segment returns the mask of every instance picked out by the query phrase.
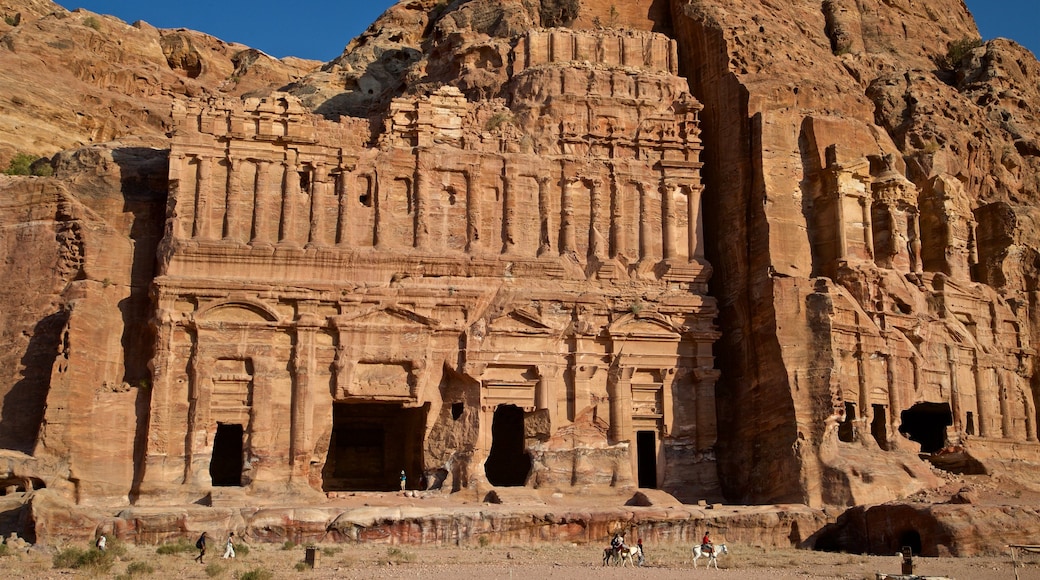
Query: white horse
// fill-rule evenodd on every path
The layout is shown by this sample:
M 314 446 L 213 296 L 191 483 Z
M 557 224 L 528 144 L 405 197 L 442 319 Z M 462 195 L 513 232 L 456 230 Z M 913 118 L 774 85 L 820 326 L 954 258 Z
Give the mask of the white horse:
M 611 564 L 624 566 L 631 564 L 635 567 L 639 561 L 640 551 L 638 546 L 626 546 L 616 550 L 609 548 L 604 548 L 603 565 Z
M 702 544 L 697 544 L 692 548 L 693 556 L 693 562 L 695 569 L 697 566 L 697 560 L 702 557 L 708 558 L 707 567 L 711 567 L 713 563 L 715 567 L 718 570 L 717 556 L 723 554 L 728 554 L 728 549 L 726 544 L 719 544 L 714 546 L 714 550 L 710 553 L 704 550 Z

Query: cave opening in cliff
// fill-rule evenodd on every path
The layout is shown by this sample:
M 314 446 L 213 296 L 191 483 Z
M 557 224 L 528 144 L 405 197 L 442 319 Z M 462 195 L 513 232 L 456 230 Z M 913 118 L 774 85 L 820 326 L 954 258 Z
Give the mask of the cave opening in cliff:
M 656 433 L 653 431 L 637 431 L 636 436 L 637 470 L 638 486 L 641 488 L 650 488 L 652 489 L 657 487 L 657 464 L 656 460 L 657 448 Z
M 230 424 L 218 423 L 215 436 L 209 472 L 211 477 L 212 485 L 218 487 L 230 487 L 241 486 L 244 462 L 243 453 L 244 431 L 242 424 Z
M 524 411 L 516 405 L 502 404 L 496 408 L 492 422 L 492 444 L 485 465 L 485 473 L 490 483 L 496 486 L 524 486 L 533 464 L 525 449 Z
M 901 412 L 901 424 L 898 431 L 911 440 L 920 444 L 922 453 L 935 453 L 939 451 L 945 446 L 946 438 L 946 428 L 952 424 L 952 412 L 948 403 L 935 403 L 923 402 Z
M 411 408 L 391 403 L 334 403 L 333 408 L 333 427 L 323 474 L 323 491 L 390 491 L 399 489 L 401 471 L 405 472 L 408 489 L 419 489 L 423 466 L 422 448 L 426 417 L 429 405 Z
M 845 412 L 843 420 L 838 424 L 838 436 L 840 441 L 845 442 L 853 442 L 855 438 L 854 422 L 856 418 L 856 407 L 855 403 L 849 402 L 845 402 Z

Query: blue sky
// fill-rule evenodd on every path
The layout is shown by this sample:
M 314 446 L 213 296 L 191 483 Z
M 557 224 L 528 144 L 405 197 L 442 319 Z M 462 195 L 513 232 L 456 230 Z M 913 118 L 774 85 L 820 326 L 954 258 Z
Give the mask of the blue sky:
M 223 40 L 241 43 L 261 50 L 276 57 L 295 56 L 327 61 L 337 57 L 349 41 L 359 34 L 396 0 L 351 0 L 331 1 L 297 0 L 290 2 L 266 0 L 179 0 L 172 2 L 157 2 L 153 0 L 59 0 L 59 4 L 69 9 L 81 7 L 97 13 L 113 15 L 129 23 L 144 20 L 160 28 L 187 28 L 209 33 Z M 975 17 L 984 40 L 1000 36 L 1014 39 L 1028 48 L 1036 55 L 1040 55 L 1040 0 L 965 0 Z

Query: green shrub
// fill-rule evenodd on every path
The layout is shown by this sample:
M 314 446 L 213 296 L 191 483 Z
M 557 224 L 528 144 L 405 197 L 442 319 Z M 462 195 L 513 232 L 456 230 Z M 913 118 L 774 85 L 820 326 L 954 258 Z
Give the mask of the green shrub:
M 977 38 L 965 37 L 960 40 L 952 42 L 948 45 L 948 50 L 946 55 L 938 58 L 938 63 L 941 68 L 949 70 L 956 69 L 960 62 L 971 52 L 982 45 L 982 41 Z
M 51 562 L 55 568 L 84 569 L 96 574 L 108 572 L 114 564 L 115 554 L 108 551 L 101 551 L 96 549 L 84 550 L 75 547 L 71 547 L 57 553 Z
M 5 15 L 4 20 L 6 24 L 13 27 L 19 25 L 19 20 L 20 20 L 18 16 Z
M 237 580 L 273 580 L 273 573 L 268 570 L 261 568 L 258 568 L 236 575 Z
M 156 552 L 161 555 L 168 555 L 194 551 L 196 549 L 192 543 L 186 539 L 180 537 L 176 542 L 170 543 L 164 543 L 157 548 Z
M 235 547 L 236 556 L 246 556 L 250 553 L 250 549 L 248 545 L 242 544 L 236 544 Z
M 344 550 L 339 547 L 332 548 L 334 547 L 322 547 L 322 553 L 327 557 L 331 557 L 342 552 Z
M 299 561 L 294 566 L 295 570 L 299 572 L 303 572 L 311 569 L 308 563 L 304 561 Z
M 130 563 L 127 567 L 126 573 L 130 576 L 141 574 L 150 574 L 154 573 L 154 568 L 149 564 L 145 562 L 136 561 Z
M 84 25 L 97 31 L 101 31 L 101 23 L 96 17 L 92 16 L 88 16 L 82 22 Z
M 208 577 L 216 577 L 222 575 L 224 572 L 224 567 L 217 563 L 211 563 L 206 566 L 205 571 Z
M 396 547 L 392 547 L 387 550 L 388 561 L 395 563 L 414 562 L 417 556 L 414 553 L 406 552 Z
M 282 548 L 282 550 L 291 550 L 297 547 L 297 543 L 290 541 L 292 540 L 287 540 L 283 543 Z
M 2 557 L 6 556 L 10 554 L 10 550 L 8 545 L 6 544 L 0 544 L 0 557 Z
M 53 169 L 48 163 L 40 163 L 33 166 L 41 157 L 23 153 L 17 153 L 11 160 L 8 166 L 2 173 L 9 175 L 24 175 L 49 176 L 53 175 Z

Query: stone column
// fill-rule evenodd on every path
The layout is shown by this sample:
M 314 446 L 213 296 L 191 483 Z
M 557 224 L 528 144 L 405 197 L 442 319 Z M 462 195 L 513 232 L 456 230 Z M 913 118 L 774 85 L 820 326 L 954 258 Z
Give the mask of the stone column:
M 624 227 L 624 216 L 623 212 L 624 196 L 623 182 L 613 178 L 611 182 L 612 192 L 611 205 L 610 256 L 613 258 L 618 258 L 624 255 L 627 251 Z
M 1001 434 L 1003 438 L 1008 439 L 1013 437 L 1013 431 L 1012 422 L 1010 414 L 1009 401 L 1012 389 L 1006 376 L 1007 371 L 998 367 L 997 374 L 999 389 L 999 398 L 1001 418 Z
M 413 193 L 415 202 L 414 229 L 415 247 L 421 249 L 428 249 L 429 245 L 428 226 L 429 200 L 429 182 L 428 175 L 433 168 L 432 164 L 426 161 L 420 154 L 417 158 L 416 170 L 414 176 L 414 189 Z
M 871 206 L 866 197 L 860 197 L 859 200 L 864 230 L 864 238 L 867 252 L 872 261 L 876 256 L 873 237 L 872 226 Z
M 508 174 L 502 177 L 503 189 L 503 233 L 502 254 L 509 254 L 513 252 L 515 248 L 515 232 L 516 214 L 517 210 L 516 205 L 516 196 L 512 188 L 514 181 L 513 177 Z
M 149 482 L 148 487 L 160 486 L 175 479 L 171 473 L 175 458 L 178 441 L 182 446 L 184 440 L 171 433 L 171 426 L 174 419 L 172 405 L 172 401 L 178 396 L 174 391 L 175 381 L 171 371 L 175 362 L 175 357 L 173 312 L 160 305 L 155 314 L 156 326 L 155 343 L 156 349 L 151 362 L 152 371 L 148 421 L 147 448 L 142 482 Z M 161 487 L 157 492 L 162 493 Z
M 222 234 L 222 238 L 226 241 L 243 241 L 240 233 L 244 220 L 241 216 L 247 206 L 241 198 L 240 185 L 241 169 L 240 164 L 244 163 L 245 159 L 235 159 L 229 156 L 226 160 L 227 172 L 225 184 L 226 196 L 226 207 Z
M 606 257 L 606 248 L 603 247 L 603 239 L 602 232 L 599 231 L 599 224 L 603 216 L 602 189 L 602 180 L 593 178 L 590 182 L 591 192 L 590 215 L 590 221 L 588 245 L 588 257 L 602 262 Z
M 466 188 L 467 218 L 467 252 L 471 254 L 477 254 L 481 253 L 482 212 L 482 207 L 479 186 L 479 178 L 478 169 L 474 167 L 463 172 Z
M 838 248 L 837 257 L 839 261 L 846 259 L 848 250 L 847 231 L 847 226 L 845 220 L 845 207 L 844 209 L 845 196 L 839 188 L 836 194 L 836 225 L 838 229 Z
M 550 192 L 549 183 L 551 178 L 542 176 L 537 179 L 538 187 L 539 210 L 540 218 L 540 243 L 538 251 L 539 256 L 545 253 L 552 251 L 552 233 L 553 229 L 552 218 L 552 203 L 550 197 Z
M 348 174 L 345 170 L 341 170 L 335 173 L 335 196 L 337 203 L 336 245 L 341 248 L 349 247 L 352 242 L 349 224 L 349 205 L 351 192 L 347 186 Z
M 953 416 L 953 427 L 956 432 L 962 431 L 961 406 L 960 402 L 959 383 L 957 375 L 957 362 L 955 356 L 955 347 L 946 344 L 950 382 L 950 389 L 951 409 Z
M 307 245 L 311 247 L 321 247 L 327 245 L 325 238 L 324 206 L 326 202 L 327 170 L 324 164 L 319 163 L 309 168 L 310 178 L 310 215 Z
M 639 191 L 640 199 L 639 224 L 640 250 L 640 261 L 653 260 L 653 229 L 650 220 L 650 194 L 649 189 L 644 183 L 638 183 L 637 187 Z
M 298 171 L 295 159 L 282 164 L 283 177 L 282 182 L 281 216 L 279 232 L 279 243 L 286 244 L 295 244 L 295 211 L 296 201 L 299 195 L 300 185 Z
M 919 217 L 918 212 L 914 211 L 907 214 L 908 237 L 908 248 L 911 273 L 922 273 L 921 254 L 922 245 L 920 237 L 920 230 Z
M 210 205 L 210 199 L 212 184 L 212 159 L 208 157 L 198 157 L 197 178 L 197 183 L 195 199 L 195 219 L 193 229 L 193 237 L 199 239 L 207 239 L 208 231 L 211 210 Z
M 679 192 L 679 186 L 673 185 L 666 185 L 661 188 L 662 202 L 662 251 L 664 260 L 674 260 L 677 256 L 675 245 L 676 241 L 676 230 L 674 200 L 675 195 Z
M 992 430 L 990 424 L 989 410 L 987 406 L 987 402 L 989 395 L 986 372 L 978 358 L 977 351 L 974 371 L 976 387 L 976 402 L 978 418 L 979 436 L 986 438 L 992 436 Z
M 633 367 L 621 367 L 620 371 L 608 378 L 608 394 L 610 401 L 610 417 L 609 436 L 611 445 L 622 441 L 630 441 L 632 437 L 632 425 L 631 416 L 632 412 L 631 397 L 631 379 L 634 371 Z
M 699 259 L 704 260 L 704 238 L 703 225 L 701 217 L 702 203 L 702 191 L 699 184 L 692 184 L 686 188 L 687 193 L 688 213 L 688 254 L 691 261 Z
M 296 323 L 296 331 L 297 339 L 293 349 L 292 362 L 293 367 L 290 428 L 291 442 L 289 453 L 291 466 L 291 477 L 305 476 L 309 465 L 310 441 L 313 429 L 312 419 L 314 402 L 312 392 L 312 379 L 316 370 L 316 337 L 321 325 L 321 320 L 313 314 L 301 314 Z
M 576 251 L 576 237 L 574 219 L 574 188 L 580 181 L 577 177 L 563 180 L 563 190 L 561 210 L 560 254 L 563 255 Z
M 267 244 L 272 242 L 269 235 L 272 211 L 270 189 L 271 191 L 271 162 L 264 160 L 256 160 L 256 178 L 254 186 L 253 223 L 251 235 L 251 242 L 255 244 Z

